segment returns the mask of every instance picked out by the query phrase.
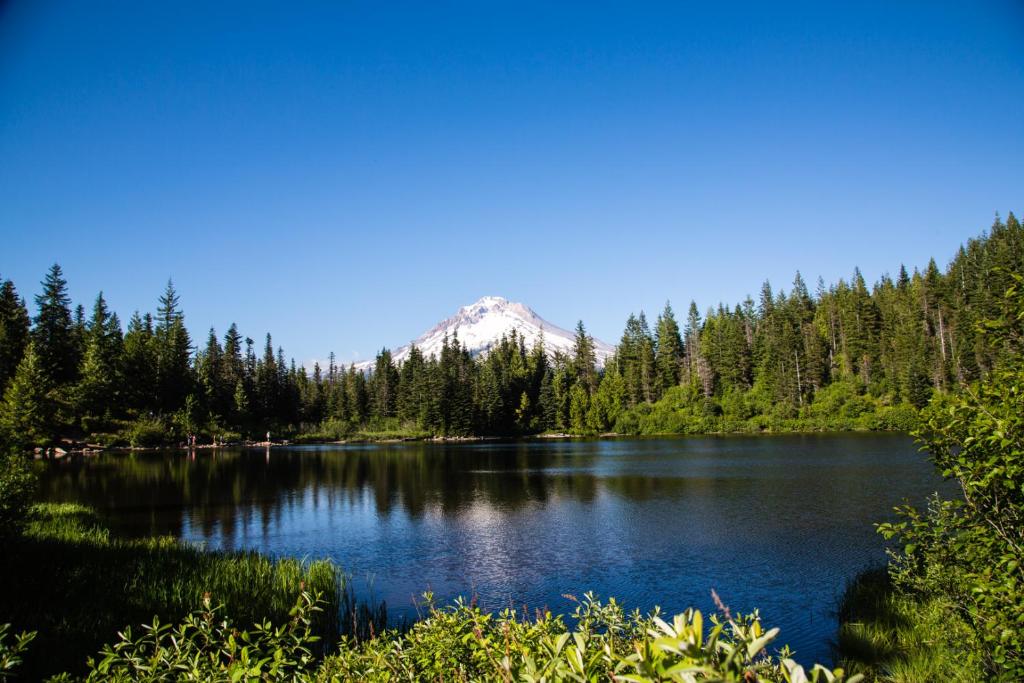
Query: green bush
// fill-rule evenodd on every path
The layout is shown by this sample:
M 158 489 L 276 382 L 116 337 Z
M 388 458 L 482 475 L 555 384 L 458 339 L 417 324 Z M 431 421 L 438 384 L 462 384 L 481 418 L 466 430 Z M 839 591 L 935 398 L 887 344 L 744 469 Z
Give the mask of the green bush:
M 807 407 L 807 412 L 810 417 L 825 417 L 839 415 L 844 405 L 859 395 L 859 384 L 854 379 L 845 379 L 833 382 L 819 389 L 814 395 L 813 402 Z
M 928 451 L 939 472 L 958 483 L 964 496 L 958 500 L 933 499 L 924 511 L 907 505 L 897 509 L 903 521 L 878 525 L 880 533 L 900 541 L 900 550 L 893 553 L 890 570 L 896 588 L 924 602 L 939 600 L 948 605 L 950 615 L 967 615 L 975 630 L 987 675 L 997 680 L 1024 680 L 1024 463 L 1024 276 L 1014 274 L 1015 285 L 1006 292 L 1006 309 L 1000 319 L 985 322 L 979 330 L 991 347 L 1004 350 L 1002 361 L 984 380 L 958 396 L 934 399 L 922 415 L 921 426 L 915 434 Z
M 909 404 L 900 404 L 893 406 L 886 406 L 879 408 L 870 424 L 871 429 L 886 431 L 912 432 L 918 428 L 920 415 L 919 411 L 913 406 Z
M 18 533 L 24 523 L 25 514 L 36 488 L 36 480 L 25 457 L 14 453 L 0 453 L 0 539 Z
M 765 388 L 758 384 L 746 391 L 730 389 L 717 398 L 706 398 L 688 386 L 671 387 L 660 400 L 654 403 L 640 403 L 620 413 L 614 426 L 615 431 L 622 434 L 685 434 L 832 431 L 869 430 L 908 431 L 918 424 L 917 410 L 908 404 L 894 406 L 884 405 L 889 397 L 876 398 L 862 393 L 862 388 L 856 379 L 839 380 L 817 391 L 812 401 L 799 407 L 790 401 L 771 400 Z
M 852 419 L 868 414 L 873 413 L 876 405 L 874 401 L 869 396 L 863 395 L 856 395 L 849 398 L 843 405 L 839 413 L 843 417 Z
M 430 604 L 426 616 L 405 633 L 389 631 L 367 640 L 342 639 L 337 653 L 320 662 L 316 658 L 315 614 L 323 608 L 313 593 L 303 592 L 283 623 L 275 627 L 265 619 L 248 631 L 237 630 L 205 596 L 202 609 L 172 628 L 155 620 L 136 635 L 130 628 L 122 630 L 115 644 L 105 646 L 90 662 L 84 681 L 285 681 L 601 681 L 606 680 L 633 681 L 808 683 L 845 680 L 842 671 L 815 666 L 809 673 L 789 658 L 786 647 L 778 658 L 767 654 L 767 647 L 775 641 L 779 629 L 763 630 L 757 615 L 712 617 L 706 623 L 700 611 L 690 610 L 664 621 L 659 615 L 626 614 L 613 599 L 604 605 L 587 594 L 574 613 L 575 627 L 568 628 L 563 617 L 544 612 L 528 619 L 509 609 L 495 616 L 461 602 L 441 610 Z M 855 683 L 862 677 L 853 675 L 847 682 Z
M 494 616 L 462 603 L 446 609 L 430 608 L 427 616 L 403 635 L 392 633 L 358 644 L 345 643 L 338 654 L 327 659 L 316 676 L 319 681 L 350 680 L 378 681 L 401 680 L 586 681 L 824 681 L 843 680 L 842 672 L 815 667 L 809 676 L 784 653 L 781 659 L 768 656 L 766 649 L 778 636 L 778 629 L 763 630 L 757 615 L 718 618 L 713 616 L 706 625 L 702 613 L 691 609 L 666 621 L 657 614 L 626 613 L 613 599 L 604 605 L 588 593 L 572 615 L 576 627 L 568 628 L 564 618 L 545 612 L 526 619 L 510 608 Z
M 275 627 L 266 619 L 246 631 L 240 631 L 218 613 L 223 609 L 211 607 L 210 596 L 204 596 L 202 610 L 190 615 L 178 626 L 172 627 L 155 619 L 135 636 L 130 627 L 121 632 L 115 644 L 105 646 L 97 658 L 90 660 L 86 681 L 106 681 L 143 682 L 173 680 L 214 681 L 300 680 L 315 667 L 314 647 L 320 639 L 311 632 L 314 616 L 323 609 L 316 597 L 303 591 L 284 625 Z
M 127 426 L 124 436 L 126 441 L 133 447 L 155 447 L 174 441 L 174 436 L 164 421 L 156 417 L 141 417 L 132 422 Z
M 22 655 L 27 649 L 29 644 L 35 637 L 35 633 L 24 632 L 14 637 L 14 642 L 9 644 L 7 640 L 10 624 L 0 624 L 0 680 L 7 680 L 16 675 L 15 671 L 22 662 Z

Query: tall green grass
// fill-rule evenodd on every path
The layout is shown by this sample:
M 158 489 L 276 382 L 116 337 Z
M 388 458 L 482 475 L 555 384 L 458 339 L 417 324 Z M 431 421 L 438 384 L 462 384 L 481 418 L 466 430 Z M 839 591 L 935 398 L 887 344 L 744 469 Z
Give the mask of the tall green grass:
M 894 589 L 886 569 L 876 569 L 862 573 L 848 587 L 840 606 L 839 615 L 840 626 L 836 646 L 837 653 L 845 670 L 865 674 L 868 680 L 884 683 L 929 683 L 935 681 L 967 683 L 986 679 L 980 656 L 980 644 L 975 633 L 950 604 L 940 597 L 915 596 Z
M 155 616 L 166 622 L 181 620 L 199 605 L 207 594 L 245 624 L 267 619 L 284 622 L 302 590 L 321 595 L 325 610 L 316 614 L 314 627 L 325 643 L 335 642 L 342 629 L 340 610 L 346 589 L 343 575 L 332 562 L 289 559 L 271 559 L 254 552 L 209 552 L 168 537 L 137 539 L 114 539 L 90 509 L 74 504 L 45 504 L 32 507 L 24 535 L 4 541 L 0 561 L 4 584 L 0 589 L 0 621 L 10 621 L 15 630 L 35 630 L 40 634 L 25 659 L 23 674 L 30 681 L 57 671 L 83 671 L 87 656 L 95 653 L 104 642 L 110 642 L 126 624 L 148 623 Z

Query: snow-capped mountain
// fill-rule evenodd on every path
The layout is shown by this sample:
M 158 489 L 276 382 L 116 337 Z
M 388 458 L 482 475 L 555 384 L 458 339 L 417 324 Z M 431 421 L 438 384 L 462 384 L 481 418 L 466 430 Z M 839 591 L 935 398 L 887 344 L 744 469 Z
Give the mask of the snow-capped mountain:
M 413 344 L 428 358 L 433 354 L 439 357 L 445 337 L 451 338 L 455 336 L 475 355 L 484 354 L 497 344 L 503 335 L 509 335 L 514 328 L 524 340 L 526 348 L 530 349 L 543 337 L 545 350 L 551 357 L 557 350 L 571 356 L 574 345 L 574 333 L 546 321 L 524 304 L 509 301 L 501 297 L 486 296 L 470 305 L 461 307 L 455 315 L 443 321 L 414 340 L 411 344 L 402 347 L 393 352 L 393 358 L 396 363 L 406 360 Z M 594 338 L 595 354 L 599 368 L 614 352 L 614 347 Z M 373 360 L 355 364 L 359 369 L 372 369 Z

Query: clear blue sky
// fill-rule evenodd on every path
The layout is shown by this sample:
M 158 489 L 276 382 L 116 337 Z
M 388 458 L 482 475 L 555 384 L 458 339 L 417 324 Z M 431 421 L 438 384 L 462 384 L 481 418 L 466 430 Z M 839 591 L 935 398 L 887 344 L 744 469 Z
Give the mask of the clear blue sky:
M 168 277 L 174 277 L 194 336 L 235 322 L 257 341 L 269 330 L 295 359 L 368 357 L 382 345 L 397 346 L 480 295 L 497 294 L 525 302 L 554 323 L 568 326 L 581 317 L 595 335 L 614 344 L 630 311 L 654 313 L 670 298 L 681 314 L 693 298 L 702 308 L 757 292 L 764 278 L 787 288 L 798 268 L 812 286 L 819 275 L 831 282 L 860 266 L 868 279 L 936 257 L 943 265 L 962 241 L 989 226 L 996 211 L 1024 213 L 1024 6 L 1019 2 L 945 2 L 675 3 L 325 3 L 297 9 L 297 3 L 24 2 L 0 3 L 0 273 L 31 298 L 49 263 L 62 263 L 75 300 L 89 305 L 100 288 L 125 320 L 133 309 L 151 310 Z

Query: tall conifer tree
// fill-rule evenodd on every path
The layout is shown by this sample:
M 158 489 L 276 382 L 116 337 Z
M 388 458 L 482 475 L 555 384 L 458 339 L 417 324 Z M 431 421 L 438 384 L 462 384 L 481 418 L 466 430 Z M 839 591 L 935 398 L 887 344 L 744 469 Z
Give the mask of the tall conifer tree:
M 56 387 L 71 383 L 76 379 L 79 360 L 79 348 L 67 290 L 67 284 L 59 264 L 53 264 L 42 283 L 43 292 L 35 298 L 37 309 L 32 334 L 39 367 L 49 385 Z
M 30 320 L 24 301 L 18 295 L 13 282 L 5 279 L 0 286 L 0 395 L 16 371 L 29 340 Z

